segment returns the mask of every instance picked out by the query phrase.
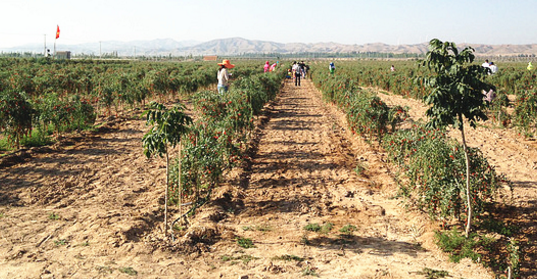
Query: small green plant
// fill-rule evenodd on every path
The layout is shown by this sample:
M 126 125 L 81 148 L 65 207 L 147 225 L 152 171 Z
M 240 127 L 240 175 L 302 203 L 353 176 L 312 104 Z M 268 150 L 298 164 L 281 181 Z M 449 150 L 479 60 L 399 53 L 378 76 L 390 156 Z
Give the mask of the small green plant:
M 113 269 L 111 267 L 107 266 L 96 266 L 95 269 L 100 273 L 107 273 L 111 274 L 113 271 Z
M 334 225 L 333 223 L 328 222 L 323 225 L 319 231 L 319 233 L 326 234 L 327 234 L 333 229 Z
M 171 110 L 162 104 L 155 102 L 151 102 L 148 110 L 144 111 L 142 116 L 146 118 L 146 124 L 152 126 L 150 130 L 143 136 L 142 141 L 144 155 L 148 158 L 156 156 L 161 157 L 165 157 L 166 161 L 166 179 L 164 211 L 164 232 L 167 236 L 168 228 L 167 214 L 168 198 L 168 193 L 170 182 L 169 148 L 173 148 L 181 142 L 182 138 L 189 130 L 189 126 L 192 122 L 192 118 L 182 111 L 186 108 L 181 104 L 175 105 Z
M 271 231 L 273 230 L 271 226 L 267 224 L 263 224 L 263 225 L 256 226 L 255 228 L 257 231 L 268 232 L 266 231 Z
M 495 232 L 505 236 L 510 237 L 518 231 L 517 227 L 513 225 L 506 224 L 501 221 L 490 218 L 486 218 L 488 219 L 485 219 L 480 223 L 478 227 L 481 229 L 492 232 Z
M 79 246 L 86 247 L 90 245 L 89 242 L 85 241 L 87 242 L 80 243 Z
M 237 240 L 237 244 L 241 247 L 246 249 L 251 248 L 255 248 L 255 246 L 250 238 L 237 237 L 236 240 Z
M 316 232 L 324 234 L 328 234 L 333 228 L 334 224 L 329 222 L 322 225 L 322 226 L 317 223 L 315 223 L 309 224 L 304 227 L 304 230 L 309 231 Z
M 249 262 L 253 260 L 257 259 L 259 258 L 249 255 L 243 255 L 239 257 L 238 260 L 241 260 L 244 264 L 248 264 Z
M 134 269 L 131 267 L 121 267 L 117 270 L 123 273 L 127 274 L 131 276 L 134 276 L 138 274 L 138 272 Z
M 304 258 L 299 257 L 295 255 L 293 255 L 285 254 L 285 255 L 274 257 L 273 256 L 272 260 L 289 261 L 293 261 L 300 262 L 304 261 Z
M 353 232 L 357 230 L 357 227 L 353 225 L 349 224 L 347 224 L 339 230 L 342 233 L 346 235 L 352 235 Z
M 244 226 L 242 227 L 243 231 L 247 231 L 252 230 L 254 229 L 250 226 Z
M 176 224 L 173 226 L 173 230 L 176 231 L 181 232 L 179 231 L 183 231 L 187 228 L 186 227 L 181 225 Z
M 355 168 L 354 169 L 354 170 L 357 175 L 361 175 L 365 170 L 365 167 L 363 163 L 358 162 Z
M 4 218 L 5 216 L 5 214 L 1 212 L 0 213 L 0 218 Z
M 307 231 L 317 232 L 321 230 L 321 226 L 317 223 L 311 223 L 313 224 L 308 224 L 303 228 Z
M 471 233 L 468 238 L 461 234 L 461 233 L 458 229 L 454 227 L 451 231 L 435 232 L 435 236 L 437 244 L 443 251 L 450 254 L 450 259 L 454 262 L 458 262 L 464 258 L 469 258 L 475 262 L 482 256 L 478 253 L 473 250 L 479 244 L 479 236 L 475 233 Z
M 511 268 L 512 276 L 514 278 L 519 278 L 520 268 L 520 248 L 517 241 L 514 239 L 510 239 L 509 243 L 507 245 L 507 249 L 509 253 L 509 264 Z
M 55 240 L 54 243 L 56 246 L 60 246 L 67 245 L 67 243 L 68 243 L 66 239 L 58 239 L 60 240 Z
M 53 212 L 51 212 L 48 217 L 49 220 L 59 220 L 60 218 L 59 214 L 57 214 Z
M 424 275 L 426 279 L 433 279 L 444 278 L 449 276 L 449 274 L 447 271 L 441 270 L 436 270 L 428 268 L 425 268 L 421 271 L 417 272 L 417 274 Z
M 303 270 L 302 275 L 305 276 L 311 276 L 318 277 L 320 276 L 316 273 L 315 268 L 311 268 L 309 265 Z
M 306 234 L 304 234 L 301 238 L 300 243 L 304 245 L 309 245 L 310 243 L 308 238 Z

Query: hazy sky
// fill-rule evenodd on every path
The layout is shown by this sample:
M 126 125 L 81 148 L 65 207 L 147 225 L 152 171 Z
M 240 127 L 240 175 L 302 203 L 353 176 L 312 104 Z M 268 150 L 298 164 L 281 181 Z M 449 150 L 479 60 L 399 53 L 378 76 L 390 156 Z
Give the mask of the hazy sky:
M 0 0 L 0 49 L 32 43 L 43 43 L 46 34 L 47 45 L 53 44 L 57 24 L 61 28 L 61 33 L 57 43 L 63 45 L 113 40 L 127 41 L 171 38 L 178 41 L 193 40 L 202 42 L 221 38 L 240 37 L 252 40 L 264 40 L 284 43 L 299 42 L 307 43 L 332 42 L 351 44 L 362 44 L 380 42 L 394 45 L 423 43 L 433 38 L 461 43 L 490 44 L 526 44 L 537 43 L 537 1 L 533 0 L 387 0 L 306 0 L 292 1 L 268 0 L 264 1 L 228 0 L 223 1 L 185 0 L 153 0 L 149 1 L 133 0 L 55 0 L 51 1 L 33 0 Z

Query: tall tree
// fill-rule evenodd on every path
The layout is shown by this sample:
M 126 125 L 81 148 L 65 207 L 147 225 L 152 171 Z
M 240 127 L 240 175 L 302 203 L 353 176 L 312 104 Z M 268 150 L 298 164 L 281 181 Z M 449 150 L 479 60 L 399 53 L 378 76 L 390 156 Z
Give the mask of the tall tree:
M 164 231 L 167 236 L 168 225 L 167 218 L 168 191 L 169 185 L 169 156 L 168 152 L 170 147 L 172 148 L 179 144 L 183 135 L 188 132 L 188 127 L 192 122 L 192 118 L 183 112 L 184 106 L 179 104 L 170 109 L 167 108 L 162 104 L 155 102 L 151 102 L 148 109 L 141 115 L 146 116 L 147 125 L 153 125 L 151 129 L 143 137 L 142 142 L 144 149 L 144 154 L 149 158 L 155 156 L 165 156 L 166 160 L 166 179 L 165 198 Z
M 488 119 L 485 113 L 485 105 L 483 91 L 487 92 L 492 88 L 485 80 L 489 69 L 472 63 L 475 59 L 474 48 L 466 47 L 460 53 L 454 42 L 443 42 L 437 39 L 430 40 L 426 59 L 420 62 L 422 66 L 428 67 L 432 72 L 431 76 L 423 77 L 424 84 L 433 90 L 424 97 L 424 102 L 431 107 L 426 111 L 429 118 L 428 126 L 434 128 L 444 127 L 451 125 L 460 131 L 465 155 L 466 169 L 466 195 L 467 211 L 466 236 L 468 236 L 471 228 L 472 216 L 472 210 L 470 184 L 470 172 L 469 157 L 464 128 L 464 120 L 466 119 L 471 127 L 475 129 L 477 121 L 484 121 Z

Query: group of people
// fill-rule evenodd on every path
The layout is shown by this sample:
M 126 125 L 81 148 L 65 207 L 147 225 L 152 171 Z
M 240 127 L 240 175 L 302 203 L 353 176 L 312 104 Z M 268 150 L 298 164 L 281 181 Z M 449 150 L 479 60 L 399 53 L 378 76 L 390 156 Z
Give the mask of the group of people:
M 304 61 L 299 61 L 301 62 L 294 61 L 291 68 L 287 70 L 289 71 L 288 72 L 287 77 L 291 76 L 295 84 L 295 86 L 301 86 L 301 78 L 305 78 L 307 77 L 307 73 L 309 70 L 309 66 L 304 63 Z
M 489 61 L 487 58 L 484 63 L 483 62 L 482 67 L 490 69 L 489 75 L 490 74 L 494 74 L 498 71 L 498 67 L 493 63 L 495 62 L 489 62 Z
M 229 82 L 232 75 L 228 70 L 234 68 L 236 65 L 231 64 L 229 60 L 225 59 L 222 63 L 218 63 L 219 67 L 217 74 L 218 86 L 217 84 L 218 92 L 221 94 L 228 91 L 229 87 Z M 298 62 L 294 61 L 291 68 L 288 69 L 287 78 L 290 79 L 292 78 L 296 86 L 301 86 L 301 78 L 305 79 L 310 68 L 309 66 L 302 61 Z M 275 70 L 278 62 L 274 63 L 271 66 L 269 61 L 266 61 L 264 65 L 264 72 L 271 72 Z M 330 75 L 334 75 L 335 71 L 335 66 L 333 62 L 330 62 L 329 67 L 329 71 Z

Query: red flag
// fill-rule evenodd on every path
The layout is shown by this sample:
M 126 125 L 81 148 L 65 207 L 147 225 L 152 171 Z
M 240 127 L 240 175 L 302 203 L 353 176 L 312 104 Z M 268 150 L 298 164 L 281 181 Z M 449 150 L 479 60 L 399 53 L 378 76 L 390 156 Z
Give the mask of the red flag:
M 60 30 L 58 24 L 57 26 L 56 39 L 58 39 L 60 35 Z

